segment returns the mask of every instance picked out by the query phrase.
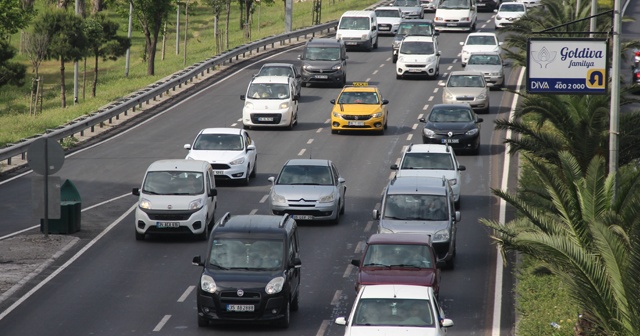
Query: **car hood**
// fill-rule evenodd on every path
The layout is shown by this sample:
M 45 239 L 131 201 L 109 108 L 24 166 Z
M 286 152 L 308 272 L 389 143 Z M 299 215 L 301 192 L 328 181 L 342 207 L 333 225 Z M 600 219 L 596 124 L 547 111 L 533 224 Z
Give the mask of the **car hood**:
M 344 335 L 347 336 L 389 336 L 393 335 L 416 336 L 438 336 L 438 331 L 433 327 L 417 327 L 395 326 L 391 326 L 387 327 L 383 326 L 351 326 Z
M 271 280 L 278 276 L 282 275 L 282 271 L 257 271 L 237 270 L 239 271 L 231 270 L 227 271 L 213 270 L 209 269 L 206 273 L 212 276 L 218 287 L 225 289 L 235 289 L 264 288 Z
M 502 72 L 502 66 L 500 65 L 492 65 L 472 64 L 467 64 L 465 70 L 472 71 L 477 71 L 485 73 L 493 73 Z
M 150 210 L 190 210 L 189 205 L 192 201 L 203 198 L 203 195 L 156 195 L 144 193 L 141 193 L 141 197 L 148 200 L 151 204 Z
M 399 24 L 402 19 L 401 18 L 387 17 L 381 17 L 377 18 L 377 23 L 380 24 Z
M 333 193 L 335 190 L 335 186 L 329 185 L 331 186 L 301 185 L 273 185 L 272 191 L 277 194 L 284 196 L 287 200 L 298 200 L 303 199 L 309 201 L 317 200 L 321 197 Z
M 440 17 L 444 19 L 444 20 L 455 19 L 459 19 L 463 17 L 470 17 L 470 10 L 468 9 L 454 9 L 438 8 L 436 11 L 436 17 Z
M 498 52 L 500 51 L 500 47 L 496 45 L 464 45 L 462 49 L 463 53 L 465 51 L 471 53 L 494 52 Z
M 379 225 L 383 228 L 387 229 L 395 233 L 417 233 L 434 234 L 438 231 L 444 230 L 449 228 L 449 221 L 432 221 L 410 220 L 402 220 L 384 219 L 380 219 Z
M 427 62 L 428 59 L 433 57 L 436 55 L 434 54 L 399 54 L 398 56 L 403 58 L 401 63 L 410 63 L 408 64 L 415 63 L 423 63 Z
M 415 177 L 436 177 L 440 178 L 443 176 L 449 180 L 458 178 L 455 170 L 450 170 L 428 169 L 399 169 L 396 174 L 397 177 L 404 177 L 408 176 Z
M 308 70 L 332 70 L 333 67 L 341 65 L 341 61 L 337 60 L 305 60 L 303 63 L 303 67 L 304 67 Z
M 393 267 L 389 268 L 383 267 L 361 267 L 358 276 L 360 285 L 383 284 L 396 284 L 409 285 L 432 286 L 436 280 L 436 270 L 431 268 L 423 268 L 419 269 L 415 268 Z
M 445 87 L 445 91 L 446 90 L 450 93 L 455 96 L 470 96 L 475 97 L 481 94 L 482 93 L 486 93 L 486 88 L 482 87 Z
M 471 122 L 439 122 L 435 123 L 429 122 L 424 127 L 432 130 L 441 132 L 444 131 L 452 131 L 456 132 L 469 130 L 475 128 L 475 123 Z
M 380 105 L 370 104 L 342 104 L 342 111 L 340 108 L 340 104 L 335 104 L 338 105 L 334 107 L 333 111 L 340 114 L 347 115 L 368 115 L 380 112 Z
M 189 158 L 196 160 L 201 160 L 206 161 L 210 163 L 227 163 L 232 161 L 242 156 L 244 151 L 240 150 L 234 151 L 210 150 L 191 150 L 187 156 Z

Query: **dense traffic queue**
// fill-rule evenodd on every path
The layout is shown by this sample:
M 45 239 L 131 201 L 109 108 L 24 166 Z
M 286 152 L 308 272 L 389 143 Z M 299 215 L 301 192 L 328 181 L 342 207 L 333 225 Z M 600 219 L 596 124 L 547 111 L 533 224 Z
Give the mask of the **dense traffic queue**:
M 490 112 L 489 89 L 504 85 L 503 61 L 500 55 L 500 43 L 495 33 L 471 32 L 462 44 L 461 63 L 465 71 L 451 71 L 446 79 L 440 79 L 439 31 L 451 29 L 475 30 L 475 15 L 468 17 L 464 23 L 440 15 L 457 2 L 466 9 L 474 0 L 445 0 L 439 1 L 398 0 L 394 4 L 371 11 L 348 11 L 340 18 L 336 38 L 313 38 L 304 45 L 298 63 L 267 63 L 253 76 L 243 96 L 242 128 L 207 128 L 200 131 L 192 143 L 183 145 L 188 152 L 184 160 L 160 160 L 150 165 L 140 186 L 131 192 L 139 197 L 135 221 L 135 238 L 142 241 L 148 235 L 188 233 L 208 241 L 206 255 L 194 257 L 193 264 L 202 268 L 197 295 L 197 322 L 202 328 L 213 322 L 267 322 L 288 328 L 292 312 L 299 308 L 301 265 L 297 221 L 317 221 L 338 224 L 345 211 L 347 188 L 346 180 L 332 161 L 323 159 L 296 159 L 287 161 L 277 175 L 270 177 L 269 215 L 224 215 L 214 223 L 218 194 L 215 181 L 228 181 L 248 185 L 257 172 L 258 146 L 247 131 L 256 127 L 292 129 L 298 122 L 299 103 L 303 86 L 326 85 L 342 88 L 337 97 L 331 100 L 330 125 L 332 135 L 347 132 L 374 132 L 382 135 L 388 127 L 390 103 L 377 86 L 356 80 L 347 85 L 347 48 L 370 50 L 378 47 L 378 34 L 393 35 L 391 62 L 395 63 L 397 79 L 416 76 L 439 80 L 443 90 L 441 104 L 435 104 L 422 119 L 422 144 L 411 144 L 402 151 L 400 162 L 389 167 L 396 172 L 384 188 L 380 205 L 371 212 L 378 225 L 376 233 L 370 236 L 360 258 L 350 261 L 358 270 L 354 286 L 357 296 L 349 316 L 336 318 L 335 323 L 346 327 L 345 335 L 384 335 L 411 330 L 419 335 L 442 335 L 455 323 L 446 317 L 439 301 L 442 269 L 454 269 L 456 253 L 456 234 L 461 218 L 461 173 L 467 169 L 457 161 L 456 152 L 480 153 L 480 124 L 484 121 L 476 114 Z M 435 6 L 436 21 L 423 19 L 423 10 L 434 10 Z

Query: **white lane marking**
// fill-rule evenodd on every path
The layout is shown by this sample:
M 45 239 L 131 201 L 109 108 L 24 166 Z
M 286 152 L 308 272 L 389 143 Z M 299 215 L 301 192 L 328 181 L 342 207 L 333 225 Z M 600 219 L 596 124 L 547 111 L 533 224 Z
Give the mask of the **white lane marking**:
M 495 285 L 494 289 L 495 293 L 494 298 L 494 306 L 492 326 L 492 336 L 500 336 L 501 324 L 501 309 L 503 277 L 503 263 L 502 254 L 497 246 L 496 248 L 497 252 L 496 254 Z M 511 158 L 509 143 L 505 143 L 504 161 L 501 185 L 501 190 L 506 191 L 508 186 L 510 160 Z M 505 223 L 506 219 L 506 202 L 500 197 L 499 204 L 499 223 Z M 519 95 L 515 94 L 513 100 L 508 120 L 513 121 L 514 117 L 514 112 L 517 106 Z M 525 68 L 523 67 L 518 79 L 518 86 L 522 82 L 525 72 Z M 507 139 L 511 139 L 512 135 L 512 131 L 508 130 L 505 137 Z M 521 91 L 519 86 L 517 92 Z
M 388 179 L 390 180 L 393 179 L 393 178 L 395 174 L 395 172 L 391 172 L 389 175 Z
M 263 196 L 259 202 L 260 203 L 262 204 L 263 203 L 268 199 L 269 195 L 270 194 L 267 194 Z
M 359 241 L 354 250 L 355 255 L 356 254 L 361 253 L 364 249 L 364 245 L 367 243 L 364 241 Z
M 298 156 L 302 156 L 305 152 L 307 150 L 303 148 L 303 150 L 302 148 L 298 154 Z
M 129 209 L 113 222 L 86 245 L 66 262 L 28 292 L 21 297 L 8 308 L 0 314 L 0 321 L 16 308 L 49 282 L 73 263 L 99 240 L 104 236 L 127 216 L 136 209 L 137 203 L 128 208 Z
M 193 291 L 195 288 L 195 286 L 191 285 L 185 291 L 180 297 L 177 302 L 181 303 L 184 302 Z
M 373 221 L 368 221 L 364 229 L 364 232 L 369 232 L 371 230 L 373 223 Z
M 324 336 L 329 325 L 330 325 L 331 321 L 329 320 L 323 320 L 319 329 L 318 328 L 318 333 L 317 331 L 316 336 Z
M 429 101 L 433 101 L 434 97 L 432 96 L 430 96 L 428 100 Z
M 237 122 L 241 122 L 242 120 L 242 118 L 241 118 L 237 120 Z
M 343 278 L 348 278 L 351 274 L 354 268 L 355 267 L 351 264 L 348 264 L 344 273 L 343 274 Z
M 385 66 L 385 63 L 384 63 L 379 66 L 381 68 Z M 390 59 L 391 58 L 387 59 L 390 60 Z
M 316 133 L 320 133 L 323 129 L 322 128 L 318 128 L 316 131 Z
M 410 134 L 408 135 L 406 140 L 409 141 L 412 139 L 413 135 L 414 134 Z
M 339 302 L 340 298 L 342 294 L 342 290 L 337 290 L 334 295 L 332 300 L 330 304 L 333 306 L 336 306 Z
M 457 63 L 458 59 L 454 59 L 453 62 L 453 63 Z M 460 56 L 460 54 L 457 55 Z
M 440 88 L 436 87 L 433 92 L 436 93 L 440 90 L 438 89 Z
M 417 129 L 418 125 L 419 124 L 413 124 L 412 127 L 413 130 Z
M 331 122 L 331 119 L 328 119 L 323 123 L 327 124 Z
M 368 83 L 369 81 L 370 83 L 371 78 L 368 78 L 364 81 Z
M 256 214 L 258 211 L 258 209 L 252 209 L 250 213 L 248 214 L 252 215 Z
M 447 70 L 452 70 L 453 66 L 448 66 Z
M 229 126 L 233 127 L 237 126 L 237 123 L 233 123 Z
M 165 315 L 161 320 L 156 326 L 153 330 L 155 332 L 161 331 L 161 330 L 171 317 L 171 315 Z
M 376 75 L 378 72 L 378 70 L 376 70 L 371 74 Z
M 314 140 L 315 139 L 309 139 L 307 142 L 307 144 L 312 144 Z
M 425 110 L 427 110 L 429 106 L 429 104 L 425 104 L 427 105 L 424 105 L 422 109 Z
M 419 114 L 418 116 L 418 120 L 419 119 L 424 117 L 424 114 Z

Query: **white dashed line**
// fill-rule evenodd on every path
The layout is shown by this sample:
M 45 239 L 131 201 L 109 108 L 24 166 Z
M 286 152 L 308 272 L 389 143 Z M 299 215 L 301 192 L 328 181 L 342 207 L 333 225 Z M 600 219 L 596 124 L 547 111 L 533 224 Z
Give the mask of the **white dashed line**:
M 324 336 L 329 325 L 330 325 L 331 321 L 329 320 L 323 320 L 319 329 L 318 328 L 318 333 L 317 331 L 316 336 Z
M 237 126 L 237 123 L 234 123 L 229 126 L 233 127 Z
M 254 209 L 248 214 L 252 215 L 256 214 L 258 211 L 258 209 Z
M 346 278 L 350 276 L 353 270 L 354 266 L 352 264 L 348 264 L 344 273 L 343 274 L 343 278 Z
M 368 221 L 364 229 L 364 232 L 369 232 L 371 230 L 373 223 L 373 221 Z
M 432 96 L 430 96 L 428 100 L 429 101 L 433 101 L 434 97 Z
M 453 66 L 448 66 L 447 70 L 452 70 Z
M 419 124 L 413 124 L 412 127 L 413 130 L 417 129 L 418 125 Z
M 241 118 L 237 120 L 237 122 L 241 122 L 243 120 Z
M 165 315 L 161 320 L 156 326 L 153 330 L 154 332 L 161 331 L 161 330 L 166 323 L 167 323 L 171 316 L 172 315 Z
M 388 179 L 390 180 L 393 179 L 393 178 L 395 174 L 395 172 L 391 172 L 389 175 Z
M 312 144 L 314 140 L 315 139 L 309 139 L 307 142 L 307 144 Z
M 330 304 L 333 306 L 336 306 L 339 302 L 340 298 L 342 294 L 342 290 L 337 290 L 335 293 L 333 298 Z
M 440 90 L 438 89 L 440 88 L 436 87 L 433 92 L 436 93 Z
M 427 104 L 423 106 L 423 110 L 427 110 L 429 106 L 429 104 Z
M 370 83 L 371 78 L 368 78 L 364 81 L 368 83 L 369 81 Z
M 413 134 L 410 134 L 408 135 L 406 140 L 408 141 L 412 141 L 411 140 L 413 136 Z
M 323 123 L 327 124 L 331 122 L 331 119 L 328 119 Z
M 316 130 L 316 133 L 319 133 L 324 129 L 320 128 Z
M 381 68 L 385 66 L 385 63 L 384 63 L 380 65 L 380 69 Z
M 376 75 L 378 72 L 378 70 L 376 70 L 371 74 Z
M 363 251 L 365 243 L 367 242 L 361 241 L 359 241 L 354 250 L 354 253 L 357 254 L 361 253 Z
M 454 59 L 453 62 L 453 63 L 457 63 L 458 59 Z M 460 56 L 460 54 L 457 55 Z
M 268 199 L 269 195 L 267 194 L 268 195 L 264 195 L 259 202 L 259 203 L 263 203 Z
M 193 286 L 189 286 L 178 300 L 177 302 L 184 302 L 195 288 L 195 286 L 191 285 Z
M 298 156 L 302 156 L 305 152 L 307 150 L 303 148 L 303 150 L 302 148 L 298 154 Z
M 424 117 L 424 114 L 419 114 L 418 116 L 418 120 L 419 119 Z

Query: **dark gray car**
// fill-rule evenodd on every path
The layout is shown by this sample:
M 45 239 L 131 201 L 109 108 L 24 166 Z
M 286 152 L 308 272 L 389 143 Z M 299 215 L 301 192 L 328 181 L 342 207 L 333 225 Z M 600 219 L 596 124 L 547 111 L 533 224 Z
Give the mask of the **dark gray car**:
M 337 87 L 342 87 L 346 84 L 347 68 L 347 57 L 346 48 L 343 41 L 330 38 L 321 38 L 308 41 L 305 46 L 302 54 L 297 57 L 301 62 L 302 84 L 309 85 L 314 83 L 323 84 L 321 83 L 331 84 Z

